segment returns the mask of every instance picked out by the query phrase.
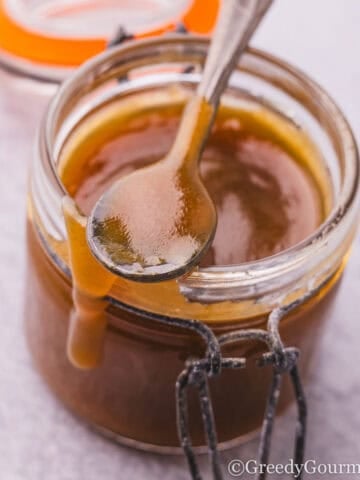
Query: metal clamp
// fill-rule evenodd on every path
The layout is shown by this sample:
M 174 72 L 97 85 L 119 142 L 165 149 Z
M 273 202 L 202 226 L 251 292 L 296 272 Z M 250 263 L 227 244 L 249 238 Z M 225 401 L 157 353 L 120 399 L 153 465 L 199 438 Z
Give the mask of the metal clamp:
M 294 446 L 294 464 L 299 465 L 304 463 L 306 431 L 307 405 L 298 367 L 299 349 L 291 347 L 285 347 L 282 342 L 279 331 L 279 326 L 281 319 L 316 294 L 320 288 L 287 306 L 274 309 L 269 316 L 267 330 L 255 329 L 240 330 L 222 335 L 216 338 L 210 329 L 205 338 L 204 329 L 209 328 L 202 324 L 198 332 L 202 337 L 207 339 L 207 353 L 204 359 L 200 359 L 188 361 L 185 368 L 179 376 L 176 385 L 177 417 L 179 439 L 187 460 L 192 480 L 202 480 L 202 478 L 191 441 L 189 430 L 187 395 L 187 388 L 194 385 L 198 391 L 203 422 L 208 448 L 208 453 L 214 480 L 223 480 L 215 423 L 208 383 L 208 378 L 214 375 L 220 375 L 223 369 L 235 369 L 246 368 L 246 358 L 224 358 L 221 353 L 221 347 L 227 344 L 251 340 L 257 340 L 265 344 L 269 350 L 257 360 L 257 365 L 261 367 L 269 365 L 273 365 L 273 375 L 264 416 L 258 453 L 259 464 L 267 465 L 269 458 L 273 430 L 277 406 L 281 388 L 283 375 L 288 374 L 291 380 L 297 405 L 297 421 Z M 256 477 L 260 480 L 266 480 L 266 469 Z M 301 480 L 302 474 L 297 477 Z

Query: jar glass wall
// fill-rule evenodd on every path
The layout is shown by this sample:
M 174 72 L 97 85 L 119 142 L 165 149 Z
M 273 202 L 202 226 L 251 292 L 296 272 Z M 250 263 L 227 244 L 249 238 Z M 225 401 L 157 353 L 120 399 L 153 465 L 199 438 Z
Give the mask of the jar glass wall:
M 327 193 L 328 209 L 327 218 L 312 235 L 293 247 L 268 258 L 239 265 L 212 266 L 199 269 L 183 279 L 155 285 L 141 285 L 119 279 L 111 293 L 110 304 L 106 314 L 107 329 L 102 363 L 95 370 L 83 372 L 72 366 L 65 355 L 69 316 L 72 307 L 70 271 L 67 248 L 67 235 L 61 211 L 61 201 L 65 193 L 57 172 L 57 165 L 63 149 L 72 133 L 77 131 L 86 118 L 108 105 L 116 104 L 119 108 L 127 98 L 150 92 L 155 101 L 159 93 L 182 87 L 193 89 L 199 80 L 208 45 L 207 41 L 188 37 L 169 37 L 124 45 L 91 60 L 61 87 L 43 123 L 32 171 L 29 202 L 28 243 L 29 254 L 28 283 L 32 285 L 27 297 L 26 320 L 29 343 L 38 368 L 55 393 L 78 415 L 122 441 L 161 451 L 173 451 L 177 446 L 174 392 L 175 382 L 187 358 L 203 356 L 204 347 L 200 339 L 178 328 L 171 328 L 156 322 L 156 315 L 204 320 L 217 333 L 243 328 L 265 326 L 268 314 L 275 307 L 288 304 L 314 291 L 314 296 L 281 322 L 280 330 L 285 344 L 298 346 L 302 352 L 302 367 L 305 375 L 329 309 L 355 233 L 358 213 L 358 158 L 352 134 L 341 113 L 320 87 L 294 68 L 262 52 L 250 50 L 244 55 L 239 68 L 233 75 L 224 102 L 248 104 L 253 108 L 260 107 L 282 119 L 291 128 L 303 129 L 309 141 L 308 146 L 319 152 L 320 165 L 312 172 Z M 260 427 L 271 374 L 270 370 L 261 370 L 250 362 L 249 367 L 242 372 L 225 372 L 211 383 L 219 440 L 227 445 Z M 225 354 L 252 359 L 260 354 L 262 347 L 255 342 L 229 346 Z M 196 397 L 189 396 L 194 445 L 202 445 L 204 441 Z M 291 401 L 289 385 L 285 385 L 281 401 L 282 409 Z M 146 314 L 155 315 L 151 321 Z

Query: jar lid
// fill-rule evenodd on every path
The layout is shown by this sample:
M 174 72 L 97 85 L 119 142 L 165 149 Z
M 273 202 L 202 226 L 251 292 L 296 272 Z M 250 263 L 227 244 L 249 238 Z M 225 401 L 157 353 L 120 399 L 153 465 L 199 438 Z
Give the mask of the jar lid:
M 193 33 L 202 34 L 209 34 L 214 26 L 220 0 L 156 0 L 59 0 L 55 2 L 51 0 L 0 0 L 0 62 L 6 67 L 23 74 L 55 81 L 63 79 L 71 69 L 79 65 L 89 58 L 103 51 L 121 28 L 135 39 L 177 30 L 179 25 Z

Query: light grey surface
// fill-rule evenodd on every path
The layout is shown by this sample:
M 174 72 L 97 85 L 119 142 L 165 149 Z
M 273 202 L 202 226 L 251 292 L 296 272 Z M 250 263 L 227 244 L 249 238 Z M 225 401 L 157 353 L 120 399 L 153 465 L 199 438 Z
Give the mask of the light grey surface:
M 0 290 L 1 294 L 0 311 L 1 326 L 0 347 L 0 480 L 7 480 L 156 480 L 186 480 L 188 475 L 182 458 L 163 458 L 118 447 L 96 435 L 76 420 L 56 401 L 33 369 L 22 333 L 22 300 L 24 257 L 24 227 L 26 178 L 35 126 L 45 100 L 31 101 L 24 91 L 16 100 L 11 91 L 8 79 L 0 75 Z M 358 239 L 352 256 L 318 356 L 318 362 L 307 390 L 310 412 L 307 457 L 316 459 L 320 463 L 360 463 L 360 380 L 359 359 L 360 327 L 358 300 L 360 280 L 360 245 Z M 300 66 L 328 89 L 345 111 L 356 134 L 360 127 L 360 60 L 358 52 L 360 45 L 360 0 L 278 0 L 252 44 L 268 49 Z M 286 462 L 291 452 L 290 440 L 293 432 L 292 411 L 278 421 L 272 458 L 278 462 Z M 226 453 L 225 458 L 255 458 L 257 444 L 255 440 L 240 448 Z M 211 479 L 205 465 L 205 479 Z M 280 475 L 269 478 L 289 478 Z M 348 474 L 345 478 L 360 478 Z

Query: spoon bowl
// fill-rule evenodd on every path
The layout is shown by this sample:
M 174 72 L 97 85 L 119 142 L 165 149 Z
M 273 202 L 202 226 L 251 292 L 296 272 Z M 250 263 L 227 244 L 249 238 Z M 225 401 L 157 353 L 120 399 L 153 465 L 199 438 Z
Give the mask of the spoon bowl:
M 174 168 L 171 162 L 164 160 L 156 164 L 139 170 L 118 180 L 110 188 L 99 200 L 89 218 L 87 228 L 87 238 L 92 251 L 101 263 L 105 263 L 112 272 L 132 280 L 147 282 L 166 280 L 181 276 L 196 265 L 212 243 L 217 223 L 216 209 L 198 174 L 187 168 Z

